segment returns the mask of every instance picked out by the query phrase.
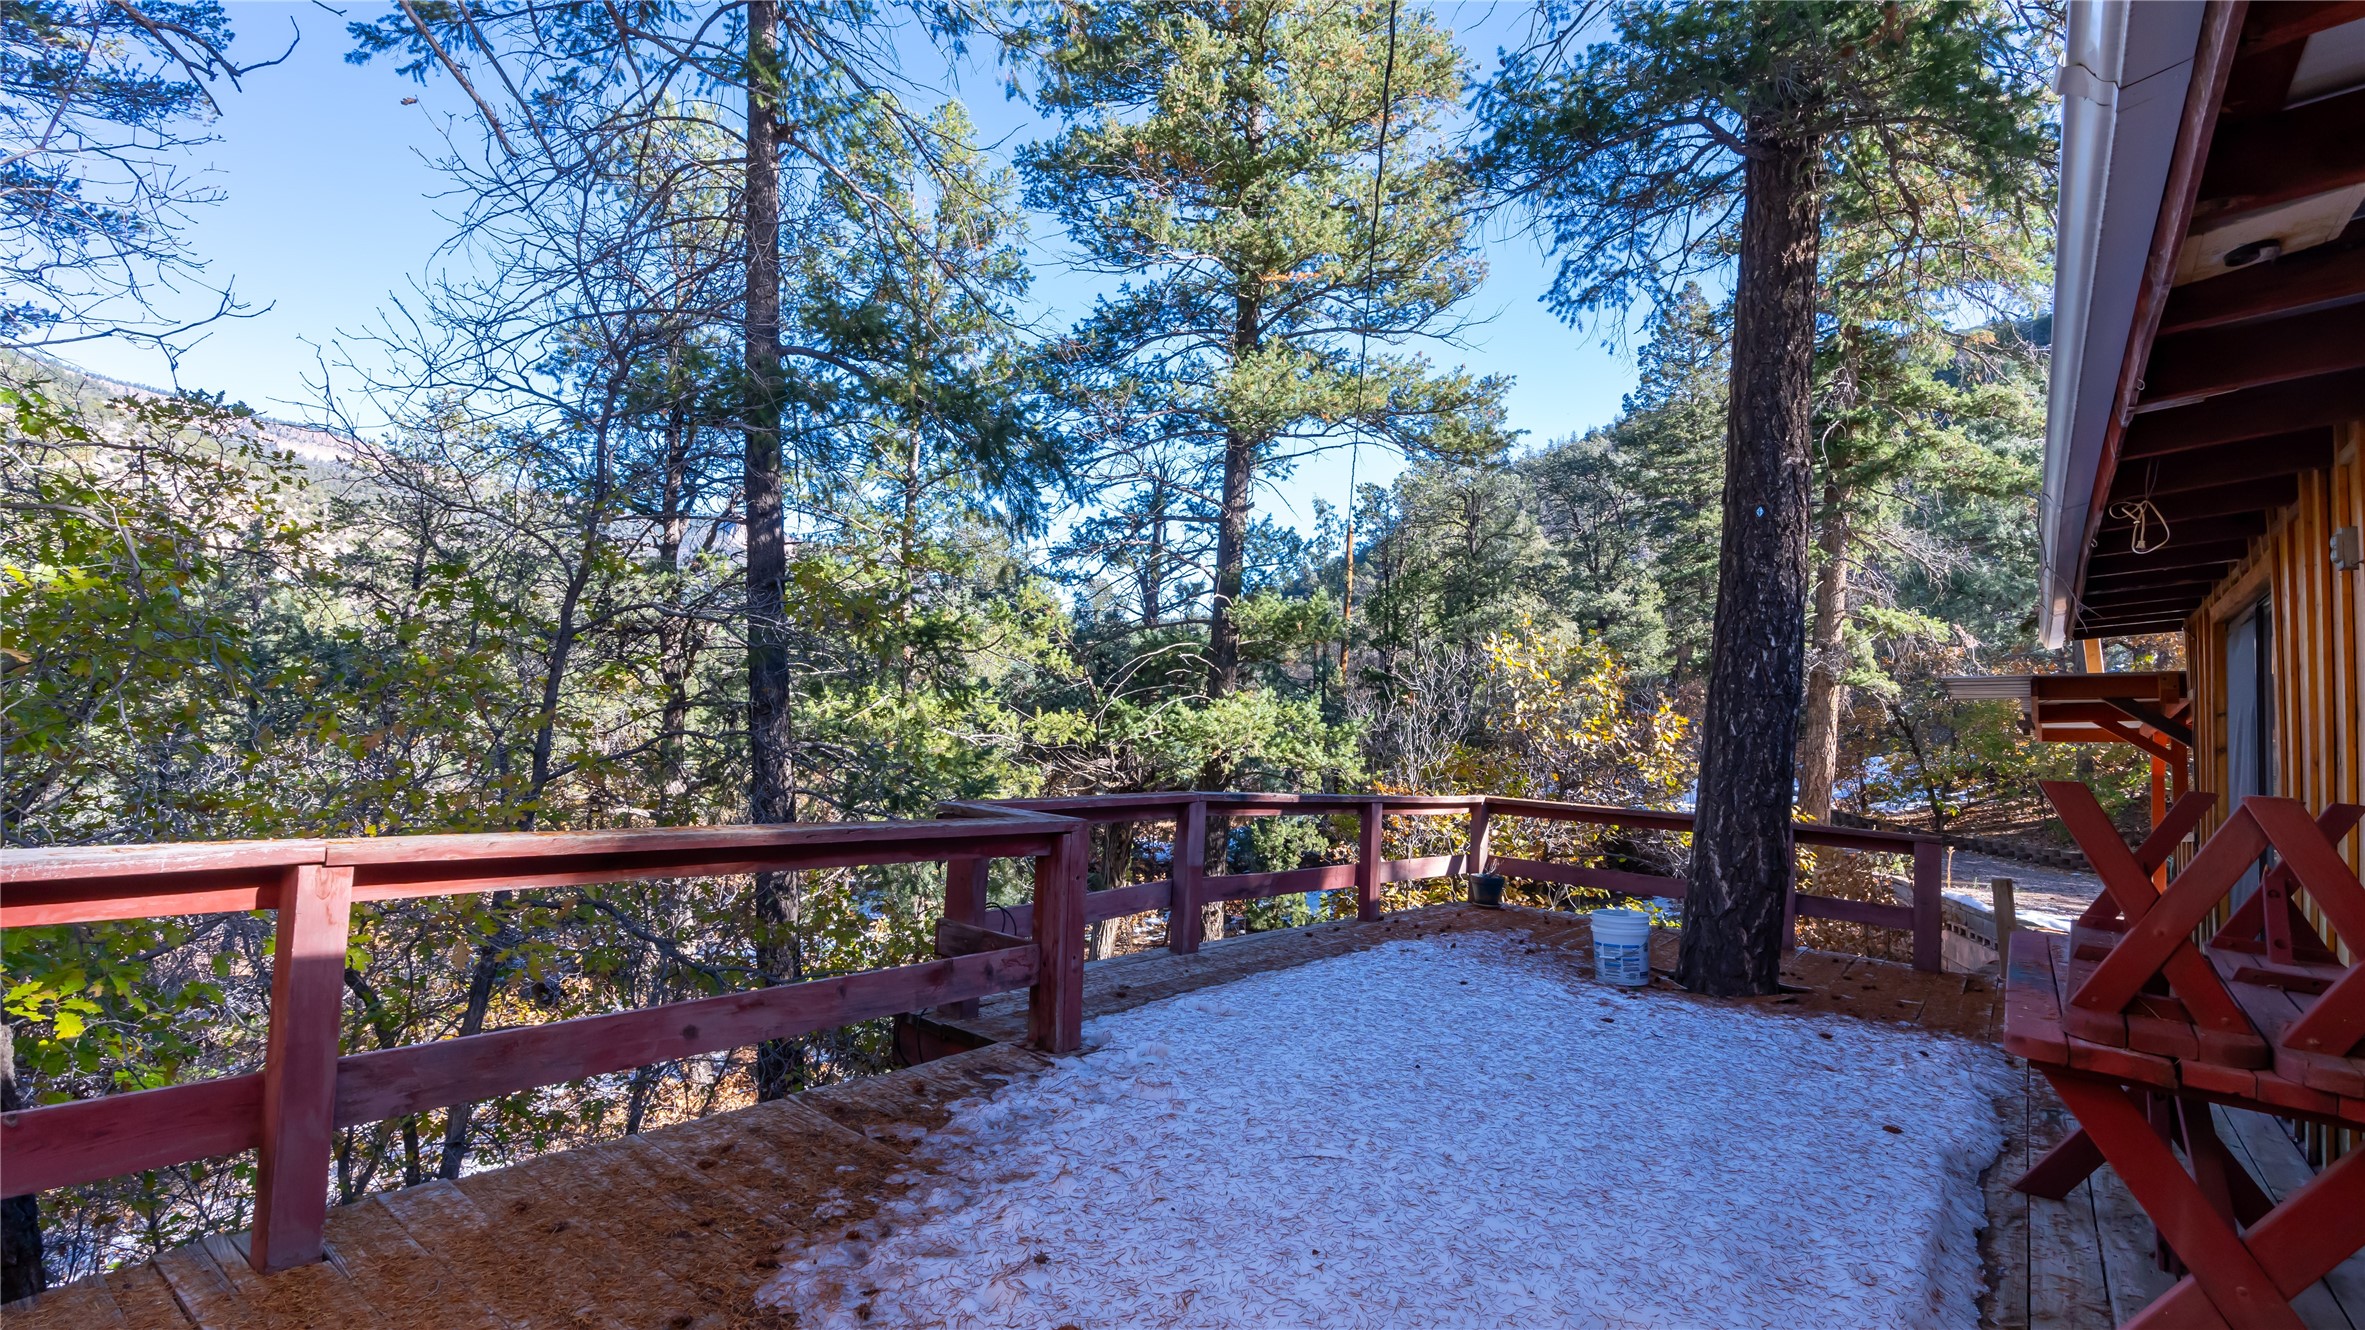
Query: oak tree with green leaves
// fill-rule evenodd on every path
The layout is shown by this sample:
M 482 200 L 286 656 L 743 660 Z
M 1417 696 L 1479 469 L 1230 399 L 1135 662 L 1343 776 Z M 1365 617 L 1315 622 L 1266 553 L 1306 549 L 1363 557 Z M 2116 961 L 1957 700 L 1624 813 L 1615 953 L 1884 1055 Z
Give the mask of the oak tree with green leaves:
M 1775 991 L 1788 882 L 1812 524 L 1810 427 L 1822 238 L 1835 200 L 1886 227 L 1886 251 L 1902 264 L 1945 253 L 1952 228 L 1931 224 L 1952 205 L 2037 209 L 2029 171 L 2052 156 L 2040 110 L 2047 61 L 2009 5 L 1968 0 L 1878 4 L 1798 3 L 1671 5 L 1616 1 L 1550 6 L 1541 40 L 1509 56 L 1477 101 L 1491 132 L 1483 158 L 1494 182 L 1534 209 L 1561 260 L 1550 302 L 1569 317 L 1620 307 L 1702 274 L 1731 274 L 1734 302 L 1721 551 L 1680 982 L 1720 996 Z

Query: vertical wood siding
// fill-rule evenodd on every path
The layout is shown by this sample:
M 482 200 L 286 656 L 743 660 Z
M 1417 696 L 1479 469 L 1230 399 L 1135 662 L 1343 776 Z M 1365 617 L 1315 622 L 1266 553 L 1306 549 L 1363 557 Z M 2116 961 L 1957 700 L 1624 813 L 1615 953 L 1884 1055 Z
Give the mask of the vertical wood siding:
M 2274 743 L 2278 793 L 2302 800 L 2313 812 L 2332 802 L 2365 802 L 2365 777 L 2359 772 L 2365 702 L 2359 676 L 2365 669 L 2365 571 L 2334 571 L 2329 558 L 2330 534 L 2339 527 L 2365 525 L 2365 421 L 2346 426 L 2333 468 L 2301 476 L 2297 501 L 2280 512 L 2246 558 L 2215 590 L 2187 626 L 2187 659 L 2195 708 L 2195 785 L 2202 790 L 2228 789 L 2225 725 L 2227 702 L 2223 665 L 2227 625 L 2263 595 L 2271 598 Z M 2365 870 L 2365 827 L 2341 843 L 2349 864 Z M 2224 820 L 2220 807 L 2202 824 L 2203 837 Z
M 2278 793 L 2300 799 L 2314 812 L 2333 802 L 2365 802 L 2365 776 L 2359 772 L 2365 746 L 2365 621 L 2365 570 L 2335 571 L 2328 555 L 2331 532 L 2344 525 L 2365 528 L 2365 420 L 2345 425 L 2333 467 L 2301 477 L 2297 501 L 2279 513 L 2245 559 L 2212 593 L 2187 626 L 2186 649 L 2190 687 L 2195 698 L 2195 789 L 2227 790 L 2225 640 L 2227 626 L 2264 595 L 2271 598 L 2274 742 Z M 2358 1133 L 2308 1126 L 2301 1145 L 2319 1166 L 2358 1147 Z M 2365 872 L 2365 826 L 2345 839 L 2341 847 L 2348 864 Z M 2201 824 L 2200 838 L 2213 833 L 2226 815 L 2222 804 Z M 2322 933 L 2331 933 L 2311 901 L 2306 909 Z M 2358 960 L 2343 944 L 2344 959 Z

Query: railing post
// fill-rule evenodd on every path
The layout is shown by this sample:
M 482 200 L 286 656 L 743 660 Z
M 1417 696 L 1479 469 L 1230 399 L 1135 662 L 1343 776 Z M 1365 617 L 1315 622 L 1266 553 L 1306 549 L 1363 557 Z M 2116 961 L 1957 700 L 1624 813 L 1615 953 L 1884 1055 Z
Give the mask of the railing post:
M 1913 968 L 1927 972 L 1940 972 L 1943 968 L 1943 895 L 1945 879 L 1945 848 L 1942 842 L 1919 838 L 1914 844 L 1913 895 L 1912 908 Z
M 986 925 L 988 872 L 991 861 L 977 857 L 958 857 L 946 860 L 945 899 L 944 917 L 957 922 L 981 927 Z M 976 998 L 947 1004 L 942 1009 L 945 1015 L 957 1019 L 975 1018 L 979 1013 L 979 1003 Z
M 1056 1054 L 1075 1051 L 1081 1044 L 1086 879 L 1089 850 L 1089 824 L 1078 820 L 1060 836 L 1052 853 L 1036 858 L 1033 928 L 1038 960 L 1037 978 L 1029 999 L 1029 1042 L 1040 1051 Z
M 1168 925 L 1170 953 L 1195 954 L 1201 943 L 1200 884 L 1205 872 L 1206 806 L 1202 800 L 1190 800 L 1178 813 L 1172 855 Z
M 1991 882 L 1993 924 L 1999 961 L 2008 967 L 2008 952 L 2011 934 L 2016 928 L 2015 882 L 2009 878 L 1994 878 Z
M 946 860 L 945 916 L 958 922 L 981 926 L 986 923 L 988 869 L 989 861 L 980 857 L 958 857 Z
M 1356 867 L 1357 915 L 1361 922 L 1377 921 L 1384 915 L 1380 871 L 1383 858 L 1383 834 L 1386 809 L 1383 799 L 1375 797 L 1359 806 L 1358 855 Z
M 1491 822 L 1489 806 L 1482 798 L 1469 814 L 1468 842 L 1465 857 L 1465 874 L 1471 876 L 1485 874 L 1490 852 Z
M 353 869 L 306 863 L 287 870 L 278 901 L 255 1206 L 249 1261 L 258 1271 L 271 1272 L 321 1259 L 334 1131 L 336 1083 Z

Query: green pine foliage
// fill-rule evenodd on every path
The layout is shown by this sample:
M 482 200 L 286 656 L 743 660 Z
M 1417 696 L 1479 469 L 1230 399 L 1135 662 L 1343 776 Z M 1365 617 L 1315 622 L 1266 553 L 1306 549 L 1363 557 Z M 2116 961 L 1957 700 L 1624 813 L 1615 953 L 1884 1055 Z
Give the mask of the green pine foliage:
M 1690 799 L 1715 604 L 1731 359 L 1731 160 L 1706 126 L 1693 154 L 1618 144 L 1529 182 L 1548 203 L 1586 191 L 1701 218 L 1692 232 L 1563 230 L 1562 308 L 1634 307 L 1637 383 L 1611 421 L 1521 445 L 1504 426 L 1504 383 L 1449 344 L 1482 273 L 1475 226 L 1504 170 L 1637 117 L 1690 106 L 1730 133 L 1725 94 L 1803 51 L 1852 98 L 1910 98 L 1949 60 L 2033 58 L 2048 38 L 1992 4 L 1619 7 L 1620 52 L 1515 54 L 1479 98 L 1498 137 L 1476 158 L 1453 140 L 1473 66 L 1434 16 L 1412 6 L 1261 1 L 1028 6 L 1006 52 L 1051 132 L 1002 167 L 957 103 L 915 112 L 893 96 L 868 4 L 801 7 L 783 209 L 785 592 L 769 614 L 787 654 L 800 817 L 928 817 L 939 800 L 1190 788 L 1476 790 L 1668 807 Z M 355 391 L 382 427 L 296 432 L 213 398 L 120 391 L 28 357 L 0 361 L 0 833 L 11 848 L 224 838 L 714 824 L 748 817 L 750 767 L 743 472 L 745 267 L 732 18 L 674 5 L 550 5 L 404 6 L 356 29 L 361 51 L 442 78 L 432 46 L 501 54 L 523 97 L 452 163 L 458 262 L 430 273 Z M 2007 708 L 1944 700 L 1939 675 L 2062 666 L 2034 648 L 2034 495 L 2045 349 L 2042 126 L 2008 117 L 1938 130 L 1832 123 L 1812 382 L 1816 510 L 1850 576 L 1835 627 L 1835 806 L 1915 825 L 2031 826 L 2033 778 L 2071 773 L 2131 802 L 2143 772 L 2122 756 L 2030 743 Z M 747 989 L 776 934 L 753 918 L 747 881 L 698 879 L 375 903 L 356 910 L 344 1018 L 351 1051 Z M 231 1073 L 256 1065 L 267 1007 L 270 919 L 239 915 L 7 933 L 5 1015 L 26 1095 L 52 1102 Z M 338 1199 L 747 1104 L 755 1094 L 754 1050 L 736 1050 L 340 1132 Z M 80 1274 L 246 1221 L 252 1161 L 235 1158 L 46 1196 L 51 1275 Z M 927 957 L 943 884 L 933 865 L 809 873 L 792 928 L 802 975 L 824 977 Z M 1407 460 L 1301 530 L 1266 512 L 1264 490 L 1312 450 L 1355 442 Z M 1352 820 L 1271 817 L 1218 829 L 1233 871 L 1280 870 L 1352 857 Z M 1055 227 L 1102 282 L 1102 298 L 1067 328 L 1029 322 L 1042 235 Z M 1673 868 L 1671 844 L 1505 824 L 1501 845 L 1637 868 Z M 1151 825 L 1095 839 L 1095 888 L 1167 875 L 1168 831 Z M 815 1038 L 798 1054 L 810 1082 L 877 1071 L 891 1055 L 877 1023 Z M 1339 898 L 1257 901 L 1220 922 L 1254 930 L 1352 913 Z M 1448 852 L 1443 824 L 1392 828 L 1391 852 Z M 1159 919 L 1095 933 L 1096 949 L 1156 945 Z M 1890 231 L 1905 195 L 1933 203 L 1903 242 Z M 1002 866 L 993 899 L 1025 900 L 1024 873 Z M 180 84 L 158 113 L 195 114 Z
M 1308 449 L 1362 438 L 1417 455 L 1488 457 L 1502 448 L 1501 379 L 1434 366 L 1410 343 L 1451 331 L 1457 306 L 1480 281 L 1464 167 L 1445 142 L 1442 125 L 1465 80 L 1463 55 L 1423 11 L 1263 0 L 1252 4 L 1155 2 L 1046 6 L 1020 38 L 1034 101 L 1067 126 L 1058 137 L 1021 153 L 1030 203 L 1058 221 L 1091 268 L 1117 281 L 1060 348 L 1074 393 L 1103 436 L 1098 480 L 1130 508 L 1178 483 L 1198 490 L 1183 518 L 1215 528 L 1207 570 L 1208 690 L 1217 696 L 1241 686 L 1238 606 L 1248 591 L 1249 526 L 1258 483 L 1285 474 Z

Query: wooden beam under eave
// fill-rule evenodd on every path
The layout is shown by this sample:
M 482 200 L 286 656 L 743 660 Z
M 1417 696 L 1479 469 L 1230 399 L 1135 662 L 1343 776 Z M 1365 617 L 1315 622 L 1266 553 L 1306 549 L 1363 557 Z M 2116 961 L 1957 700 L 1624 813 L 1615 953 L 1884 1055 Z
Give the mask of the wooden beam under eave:
M 2268 525 L 2264 514 L 2255 510 L 2237 513 L 2189 519 L 2170 524 L 2169 533 L 2174 539 L 2196 543 L 2236 539 L 2249 540 L 2265 533 Z M 2096 550 L 2129 548 L 2136 532 L 2132 525 L 2107 525 L 2097 532 Z M 2150 530 L 2146 536 L 2157 536 L 2157 530 Z
M 2347 304 L 2261 323 L 2188 332 L 2156 340 L 2146 370 L 2138 412 L 2150 412 L 2198 402 L 2227 393 L 2365 368 L 2365 304 Z
M 2172 581 L 2207 578 L 2213 581 L 2218 576 L 2216 569 L 2239 561 L 2243 555 L 2224 555 L 2203 563 L 2174 567 L 2130 562 L 2125 566 L 2112 566 L 2090 571 L 2086 583 L 2088 591 L 2120 590 L 2130 583 L 2160 585 Z
M 2191 493 L 2231 484 L 2306 473 L 2331 466 L 2336 442 L 2331 426 L 2321 426 L 2268 437 L 2143 459 L 2122 469 L 2114 478 L 2111 498 L 2114 505 L 2147 495 L 2154 498 Z
M 2140 412 L 2126 429 L 2122 462 L 2274 436 L 2341 424 L 2357 417 L 2365 400 L 2365 368 L 2232 392 L 2197 403 Z
M 2047 673 L 2027 676 L 2030 696 L 2041 701 L 2089 701 L 2115 697 L 2138 697 L 2166 702 L 2186 696 L 2187 682 L 2183 671 L 2123 671 L 2106 673 Z
M 2163 612 L 2171 610 L 2187 610 L 2198 605 L 2216 584 L 2216 578 L 2206 581 L 2181 582 L 2173 585 L 2128 584 L 2097 590 L 2091 589 L 2079 599 L 2080 611 L 2091 616 Z
M 2365 299 L 2365 221 L 2353 223 L 2339 240 L 2294 254 L 2174 288 L 2166 304 L 2159 335 L 2164 339 L 2188 332 L 2292 315 Z
M 2131 608 L 2123 611 L 2099 611 L 2088 613 L 2082 610 L 2076 622 L 2076 630 L 2084 635 L 2099 637 L 2119 637 L 2179 631 L 2203 601 L 2197 597 L 2191 604 Z
M 2154 587 L 2169 577 L 2175 577 L 2179 582 L 2189 575 L 2197 580 L 2206 580 L 2213 588 L 2235 569 L 2235 560 L 2224 563 L 2204 563 L 2196 568 L 2174 568 L 2167 573 L 2148 575 L 2141 573 L 2113 573 L 2117 580 L 2094 580 L 2090 576 L 2083 587 L 2079 587 L 2079 610 L 2082 614 L 2089 598 L 2099 602 L 2134 587 Z M 2207 586 L 2192 590 L 2196 603 L 2210 595 Z
M 2146 633 L 2178 631 L 2203 602 L 2205 596 L 2197 595 L 2182 603 L 2134 607 L 2126 609 L 2088 612 L 2080 620 L 2081 630 L 2104 636 L 2132 636 Z
M 2269 114 L 2220 123 L 2202 174 L 2193 217 L 2193 229 L 2365 182 L 2365 88 Z
M 2131 722 L 2139 722 L 2167 737 L 2190 746 L 2190 733 L 2188 728 L 2146 703 L 2124 699 L 2110 699 L 2087 702 L 2052 702 L 2039 704 L 2035 724 L 2044 728 L 2083 724 L 2093 724 L 2115 729 L 2122 728 Z
M 2051 725 L 2040 722 L 2035 726 L 2035 735 L 2041 742 L 2090 742 L 2111 741 L 2127 743 L 2163 760 L 2175 761 L 2173 751 L 2168 743 L 2144 731 L 2130 721 L 2125 726 L 2094 724 Z
M 2212 587 L 2186 588 L 2182 594 L 2172 599 L 2146 603 L 2106 604 L 2080 604 L 2079 613 L 2082 618 L 2099 622 L 2109 619 L 2133 620 L 2139 618 L 2146 621 L 2169 617 L 2187 617 L 2205 601 Z
M 2248 8 L 2219 113 L 2224 121 L 2278 112 L 2286 107 L 2292 82 L 2305 51 L 2307 36 L 2365 16 L 2365 0 L 2284 0 L 2280 3 L 2256 3 Z
M 2192 612 L 2180 606 L 2131 608 L 2126 610 L 2100 610 L 2089 613 L 2081 607 L 2079 614 L 2080 631 L 2097 636 L 2123 635 L 2131 633 L 2166 630 L 2146 627 L 2132 628 L 2125 626 L 2131 624 L 2148 624 L 2171 620 L 2180 625 Z M 2196 598 L 2195 606 L 2202 602 Z
M 2302 41 L 2320 31 L 2365 18 L 2365 0 L 2280 0 L 2271 4 L 2254 4 L 2247 10 L 2237 48 L 2237 56 L 2247 56 L 2283 45 Z
M 2135 608 L 2122 611 L 2099 611 L 2089 614 L 2081 610 L 2080 623 L 2092 636 L 2119 636 L 2155 631 L 2168 631 L 2163 627 L 2151 627 L 2156 624 L 2182 624 L 2190 615 L 2190 611 L 2178 607 L 2155 608 Z
M 2131 637 L 2184 631 L 2190 615 L 2173 615 L 2154 619 L 2100 620 L 2080 620 L 2076 630 L 2082 635 L 2102 637 Z
M 2087 593 L 2095 595 L 2116 594 L 2137 585 L 2159 588 L 2181 587 L 2189 583 L 2205 583 L 2213 586 L 2218 575 L 2212 565 L 2188 568 L 2161 570 L 2146 569 L 2108 570 L 2100 578 L 2090 578 Z
M 2249 549 L 2249 541 L 2234 540 L 2199 544 L 2172 543 L 2164 548 L 2141 554 L 2129 552 L 2095 553 L 2088 558 L 2087 571 L 2089 579 L 2119 575 L 2152 573 L 2233 562 L 2245 556 Z
M 2189 492 L 2159 494 L 2154 500 L 2155 508 L 2171 523 L 2235 514 L 2266 514 L 2294 502 L 2297 496 L 2297 476 L 2283 475 L 2263 479 L 2237 482 Z
M 2123 567 L 2107 567 L 2089 577 L 2080 597 L 2080 601 L 2109 597 L 2123 597 L 2126 593 L 2140 589 L 2159 591 L 2181 591 L 2195 584 L 2213 585 L 2221 575 L 2220 568 L 2240 561 L 2242 555 L 2213 556 L 2206 562 L 2175 567 L 2148 567 L 2131 563 Z
M 2125 732 L 2104 726 L 2081 724 L 2068 724 L 2055 726 L 2039 725 L 2035 727 L 2035 737 L 2041 742 L 2123 742 Z
M 2305 42 L 2293 42 L 2272 47 L 2253 54 L 2237 56 L 2230 71 L 2220 110 L 2221 119 L 2228 122 L 2246 117 L 2270 114 L 2282 110 L 2289 101 L 2288 94 L 2305 50 Z

